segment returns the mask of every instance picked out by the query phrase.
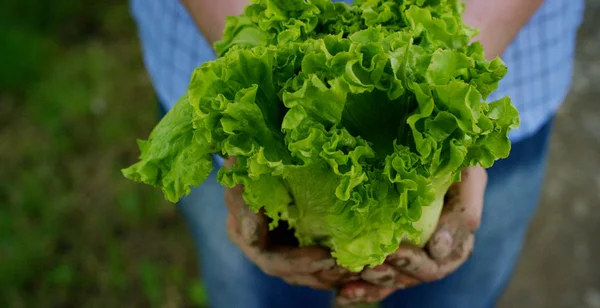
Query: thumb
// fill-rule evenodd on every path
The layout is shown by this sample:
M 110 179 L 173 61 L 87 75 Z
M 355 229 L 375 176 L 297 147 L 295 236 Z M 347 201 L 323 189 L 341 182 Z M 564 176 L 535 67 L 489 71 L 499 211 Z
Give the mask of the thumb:
M 234 221 L 235 231 L 247 245 L 262 248 L 266 246 L 268 226 L 268 220 L 262 210 L 256 213 L 250 209 L 243 199 L 243 185 L 238 185 L 233 188 L 226 188 L 225 193 L 225 203 L 228 208 L 230 217 Z M 235 162 L 235 158 L 231 158 L 225 161 L 225 167 L 230 168 Z
M 482 213 L 486 184 L 487 186 L 487 174 L 484 168 L 478 167 L 471 167 L 463 170 L 461 182 L 455 183 L 450 189 L 447 194 L 443 210 L 439 221 L 437 230 L 431 238 L 427 247 L 432 258 L 439 261 L 448 258 L 456 248 L 464 244 L 475 231 L 479 228 Z
M 262 249 L 267 246 L 268 222 L 267 218 L 261 210 L 259 213 L 255 213 L 248 207 L 244 205 L 239 211 L 237 216 L 230 212 L 227 219 L 233 221 L 233 224 L 228 224 L 228 228 L 234 227 L 237 234 L 246 245 Z

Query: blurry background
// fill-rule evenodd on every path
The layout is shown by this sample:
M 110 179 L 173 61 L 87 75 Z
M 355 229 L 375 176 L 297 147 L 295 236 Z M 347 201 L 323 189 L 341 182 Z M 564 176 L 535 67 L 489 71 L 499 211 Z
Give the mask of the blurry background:
M 124 179 L 119 170 L 135 161 L 138 154 L 134 139 L 147 136 L 158 117 L 153 91 L 144 70 L 134 25 L 130 19 L 127 1 L 20 0 L 16 1 L 0 1 L 0 307 L 179 307 L 201 303 L 203 299 L 202 287 L 196 281 L 196 265 L 192 243 L 174 206 L 164 202 L 160 192 Z
M 202 306 L 206 299 L 202 284 L 198 280 L 193 245 L 174 206 L 163 201 L 159 191 L 124 180 L 119 170 L 134 161 L 138 153 L 134 139 L 146 137 L 157 119 L 156 100 L 144 69 L 134 26 L 125 0 L 106 0 L 87 4 L 82 1 L 21 0 L 0 2 L 0 307 L 171 307 Z M 600 307 L 600 224 L 600 0 L 588 0 L 586 22 L 581 30 L 573 90 L 558 117 L 544 197 L 515 277 L 501 303 L 501 307 Z

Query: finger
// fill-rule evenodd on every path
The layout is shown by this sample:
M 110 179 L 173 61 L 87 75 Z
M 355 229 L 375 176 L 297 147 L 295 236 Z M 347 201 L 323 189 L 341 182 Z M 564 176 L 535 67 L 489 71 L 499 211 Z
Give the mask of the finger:
M 380 287 L 402 289 L 420 284 L 422 282 L 417 279 L 406 273 L 399 270 L 388 264 L 382 264 L 382 265 L 372 268 L 365 269 L 361 274 L 361 278 L 366 281 L 372 284 Z
M 231 165 L 232 167 L 236 162 L 236 158 L 233 156 L 231 156 L 223 161 L 223 165 L 228 169 L 231 169 Z
M 384 287 L 393 287 L 395 283 L 396 279 L 399 274 L 392 266 L 385 264 L 372 268 L 368 268 L 364 270 L 361 274 L 361 278 L 366 281 L 377 286 Z
M 228 234 L 231 240 L 242 250 L 244 254 L 262 270 L 269 275 L 282 277 L 285 276 L 290 276 L 298 274 L 313 274 L 317 272 L 334 268 L 336 263 L 328 250 L 318 247 L 302 247 L 298 248 L 286 247 L 277 247 L 267 250 L 255 246 L 249 245 L 243 240 L 235 225 L 235 221 L 230 215 L 228 219 Z
M 386 262 L 387 264 L 392 266 L 398 271 L 409 275 L 421 281 L 425 282 L 434 281 L 440 279 L 441 275 L 439 271 L 439 265 L 432 259 L 429 256 L 425 251 L 417 247 L 406 245 L 401 245 L 397 251 L 387 257 Z
M 336 286 L 353 281 L 360 280 L 360 273 L 353 273 L 346 269 L 336 265 L 331 269 L 318 272 L 315 275 L 318 279 L 326 283 L 331 285 Z
M 314 289 L 323 290 L 330 290 L 343 284 L 351 281 L 355 281 L 360 279 L 359 273 L 353 273 L 346 269 L 336 265 L 331 269 L 320 271 L 314 274 L 304 275 L 295 275 L 283 277 L 284 280 L 290 284 L 295 285 L 307 286 Z
M 397 290 L 395 289 L 378 287 L 365 281 L 358 281 L 349 283 L 340 289 L 336 297 L 337 304 L 344 306 L 356 304 L 369 303 L 375 303 L 381 301 Z
M 323 249 L 315 247 L 307 247 L 293 248 L 285 247 L 261 252 L 253 251 L 248 251 L 249 254 L 253 255 L 256 262 L 266 272 L 276 276 L 280 276 L 298 274 L 313 274 L 325 270 L 329 270 L 335 266 L 335 260 L 330 256 L 329 252 Z
M 255 213 L 245 204 L 241 196 L 242 186 L 237 186 L 231 189 L 226 189 L 225 196 L 225 203 L 227 206 L 229 211 L 237 225 L 242 238 L 247 244 L 260 247 L 265 247 L 267 242 L 268 224 L 268 220 L 262 211 Z
M 443 210 L 438 225 L 437 230 L 431 238 L 427 245 L 427 248 L 432 258 L 436 260 L 444 260 L 473 233 L 479 228 L 482 213 L 486 184 L 487 186 L 487 174 L 484 168 L 478 167 L 471 167 L 463 170 L 461 182 L 454 184 L 447 193 Z
M 455 207 L 453 212 L 461 217 L 470 231 L 474 232 L 478 229 L 480 225 L 488 177 L 487 173 L 485 169 L 477 166 L 464 169 L 462 173 L 462 179 L 458 186 L 458 190 L 462 201 L 456 203 L 462 205 L 459 207 Z
M 247 214 L 247 211 L 251 211 L 244 202 L 243 197 L 243 185 L 237 185 L 232 188 L 227 188 L 225 191 L 225 203 L 228 208 L 229 212 L 233 214 L 236 219 L 242 215 Z M 235 157 L 232 157 L 224 161 L 224 167 L 230 170 L 235 162 Z M 246 213 L 242 213 L 243 210 Z
M 449 257 L 439 263 L 439 270 L 440 276 L 444 277 L 455 271 L 462 265 L 471 257 L 474 244 L 475 235 L 470 235 L 466 240 L 462 242 L 454 248 Z
M 281 278 L 286 282 L 291 285 L 298 286 L 306 286 L 318 290 L 330 290 L 334 288 L 334 285 L 320 280 L 320 279 L 312 275 L 295 275 L 291 276 L 285 276 Z
M 243 185 L 238 185 L 232 188 L 226 188 L 225 193 L 225 203 L 229 211 L 233 216 L 239 228 L 239 232 L 246 243 L 254 246 L 265 247 L 267 242 L 268 220 L 262 211 L 258 213 L 253 212 L 245 203 L 243 199 Z M 230 168 L 235 162 L 235 158 L 233 157 L 226 160 L 224 164 L 226 168 Z

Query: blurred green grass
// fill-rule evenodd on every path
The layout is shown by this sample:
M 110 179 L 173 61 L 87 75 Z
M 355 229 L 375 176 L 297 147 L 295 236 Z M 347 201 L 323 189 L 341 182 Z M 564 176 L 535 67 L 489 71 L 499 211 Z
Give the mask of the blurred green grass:
M 146 136 L 157 120 L 156 100 L 144 69 L 134 24 L 130 19 L 127 2 L 112 0 L 100 2 L 23 0 L 0 2 L 0 55 L 2 62 L 0 73 L 0 307 L 179 307 L 202 306 L 207 298 L 197 276 L 194 248 L 183 221 L 173 205 L 165 203 L 158 191 L 124 180 L 119 169 L 133 162 L 138 154 L 134 139 Z

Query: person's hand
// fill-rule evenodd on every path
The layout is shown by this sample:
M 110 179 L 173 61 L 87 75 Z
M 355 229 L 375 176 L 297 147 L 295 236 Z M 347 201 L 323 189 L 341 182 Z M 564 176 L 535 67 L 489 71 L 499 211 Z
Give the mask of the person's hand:
M 339 291 L 337 297 L 338 303 L 342 305 L 370 302 L 379 302 L 397 290 L 415 286 L 425 282 L 432 282 L 443 278 L 453 272 L 469 258 L 473 248 L 475 231 L 479 228 L 483 207 L 484 193 L 487 183 L 487 174 L 484 168 L 472 167 L 462 171 L 462 181 L 453 185 L 446 195 L 444 207 L 436 231 L 424 249 L 408 245 L 401 245 L 399 249 L 388 257 L 383 265 L 363 270 L 360 280 L 345 284 Z
M 349 271 L 337 266 L 329 250 L 319 247 L 297 247 L 297 245 L 286 245 L 281 243 L 276 234 L 268 231 L 268 219 L 263 213 L 255 214 L 242 200 L 243 186 L 238 186 L 231 189 L 226 189 L 225 200 L 229 213 L 227 220 L 227 234 L 234 244 L 238 246 L 249 259 L 268 275 L 280 277 L 289 284 L 307 286 L 316 289 L 333 289 L 348 281 L 359 278 L 357 274 L 352 275 Z M 228 168 L 233 164 L 234 160 L 230 159 L 224 164 Z

